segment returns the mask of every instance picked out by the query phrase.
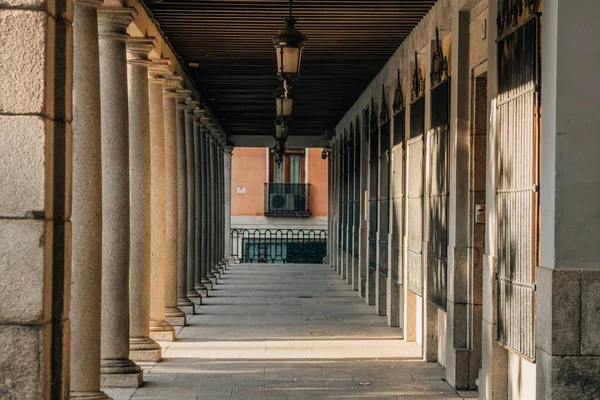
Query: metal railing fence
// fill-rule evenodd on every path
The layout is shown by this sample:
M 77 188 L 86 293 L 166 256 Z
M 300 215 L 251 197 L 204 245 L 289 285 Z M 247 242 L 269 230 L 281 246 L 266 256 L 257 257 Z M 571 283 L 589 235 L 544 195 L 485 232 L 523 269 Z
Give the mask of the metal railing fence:
M 317 264 L 322 263 L 327 253 L 327 230 L 278 229 L 231 229 L 231 254 L 236 263 L 290 263 Z

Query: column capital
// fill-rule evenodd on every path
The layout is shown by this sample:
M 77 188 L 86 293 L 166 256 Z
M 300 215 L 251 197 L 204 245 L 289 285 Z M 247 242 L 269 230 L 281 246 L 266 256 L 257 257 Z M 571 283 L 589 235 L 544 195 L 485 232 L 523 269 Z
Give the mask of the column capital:
M 166 97 L 180 99 L 178 98 L 182 98 L 182 94 L 177 92 L 182 89 L 181 83 L 183 79 L 182 77 L 173 74 L 167 77 L 164 87 L 164 94 Z M 183 98 L 187 97 L 186 93 Z
M 227 155 L 232 155 L 232 154 L 234 147 L 235 146 L 230 145 L 226 145 L 224 148 L 226 156 Z
M 189 98 L 185 100 L 185 114 L 186 118 L 195 118 L 194 111 L 197 108 L 198 102 Z
M 78 6 L 88 7 L 93 8 L 98 8 L 103 5 L 103 0 L 73 0 L 73 3 Z
M 126 30 L 138 14 L 137 10 L 132 7 L 98 7 L 98 34 L 99 38 L 110 38 L 124 40 L 128 39 L 130 37 Z
M 194 120 L 194 122 L 201 126 L 203 125 L 203 124 L 202 120 L 205 114 L 205 110 L 201 108 L 197 107 L 193 110 Z
M 131 37 L 127 40 L 126 45 L 128 56 L 128 63 L 131 64 L 151 65 L 153 63 L 148 58 L 148 54 L 152 51 L 154 47 L 157 42 L 156 38 L 152 37 Z
M 150 64 L 148 68 L 149 74 L 150 82 L 166 83 L 167 78 L 172 75 L 170 68 L 172 63 L 170 59 L 162 58 L 152 59 Z

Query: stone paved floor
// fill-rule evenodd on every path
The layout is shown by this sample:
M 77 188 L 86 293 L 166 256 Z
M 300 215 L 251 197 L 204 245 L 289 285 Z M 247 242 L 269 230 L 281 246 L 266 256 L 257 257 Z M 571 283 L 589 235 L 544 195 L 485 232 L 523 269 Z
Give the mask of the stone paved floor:
M 459 399 L 473 396 L 470 392 L 460 395 L 442 380 L 443 370 L 438 364 L 419 361 L 420 349 L 417 344 L 402 342 L 400 329 L 386 327 L 385 318 L 374 315 L 374 307 L 368 307 L 327 265 L 232 265 L 200 309 L 200 314 L 191 317 L 189 325 L 181 330 L 176 343 L 162 343 L 164 361 L 158 364 L 145 366 L 144 385 L 136 390 L 120 389 L 105 391 L 116 400 L 127 399 L 336 399 Z

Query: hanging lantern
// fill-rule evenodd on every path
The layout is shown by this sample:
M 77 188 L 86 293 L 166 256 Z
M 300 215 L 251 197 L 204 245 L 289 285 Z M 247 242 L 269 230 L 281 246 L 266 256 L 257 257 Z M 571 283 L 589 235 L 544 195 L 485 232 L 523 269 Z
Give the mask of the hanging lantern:
M 286 95 L 283 91 L 274 92 L 276 102 L 276 113 L 277 119 L 286 119 L 286 120 L 290 119 L 292 114 L 293 98 L 290 94 Z
M 280 120 L 282 121 L 275 121 L 275 139 L 279 142 L 283 142 L 284 144 L 287 139 L 288 133 L 288 129 L 287 124 L 285 120 Z
M 285 26 L 273 38 L 273 43 L 276 50 L 277 62 L 277 77 L 284 82 L 284 88 L 287 93 L 291 88 L 293 81 L 299 77 L 303 46 L 307 39 L 300 31 L 295 28 L 296 19 L 292 18 L 292 6 L 293 0 L 290 0 L 289 11 L 289 15 L 285 20 Z

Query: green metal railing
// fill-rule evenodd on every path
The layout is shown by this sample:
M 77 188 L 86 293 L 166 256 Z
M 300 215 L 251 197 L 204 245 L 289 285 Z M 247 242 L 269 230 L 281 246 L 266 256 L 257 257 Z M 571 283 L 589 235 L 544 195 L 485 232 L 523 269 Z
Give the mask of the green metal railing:
M 278 229 L 231 229 L 231 255 L 237 263 L 292 263 L 317 264 L 322 263 L 327 251 L 327 230 Z

